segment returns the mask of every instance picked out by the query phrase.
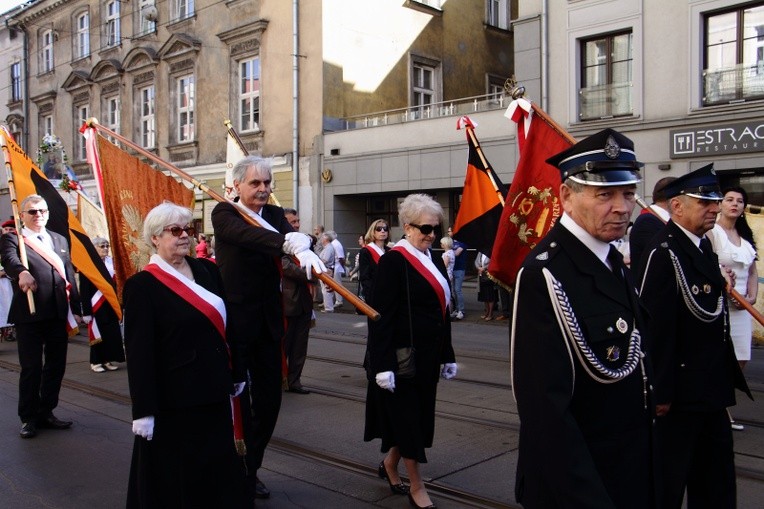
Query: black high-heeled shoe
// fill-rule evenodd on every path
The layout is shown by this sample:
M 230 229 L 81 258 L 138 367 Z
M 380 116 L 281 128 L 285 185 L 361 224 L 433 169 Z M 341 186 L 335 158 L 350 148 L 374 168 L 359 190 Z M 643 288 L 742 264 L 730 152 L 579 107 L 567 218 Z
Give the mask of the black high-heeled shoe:
M 392 484 L 387 473 L 383 460 L 379 463 L 378 474 L 380 478 L 387 481 L 389 485 L 390 489 L 393 494 L 405 495 L 409 495 L 410 488 L 402 482 L 396 484 Z
M 437 505 L 433 504 L 426 506 L 419 506 L 413 498 L 411 494 L 412 493 L 408 493 L 408 499 L 411 506 L 416 508 L 419 509 L 437 509 Z

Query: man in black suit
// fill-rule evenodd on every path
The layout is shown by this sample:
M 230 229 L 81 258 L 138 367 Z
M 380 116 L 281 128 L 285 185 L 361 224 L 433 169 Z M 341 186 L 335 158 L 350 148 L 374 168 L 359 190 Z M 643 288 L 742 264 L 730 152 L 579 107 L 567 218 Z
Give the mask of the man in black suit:
M 228 304 L 227 336 L 233 348 L 238 348 L 240 354 L 247 364 L 251 385 L 249 392 L 251 402 L 242 397 L 242 410 L 247 451 L 246 461 L 250 488 L 256 498 L 269 498 L 270 492 L 257 477 L 257 470 L 262 465 L 263 455 L 276 424 L 281 402 L 282 338 L 284 334 L 284 318 L 281 288 L 281 254 L 296 255 L 304 269 L 325 270 L 319 259 L 310 249 L 310 236 L 294 231 L 286 219 L 282 208 L 267 204 L 271 192 L 272 174 L 270 160 L 248 155 L 233 167 L 234 188 L 238 195 L 236 205 L 226 202 L 218 204 L 211 213 L 216 242 L 216 261 L 222 273 Z M 242 213 L 254 218 L 262 227 L 254 227 L 243 218 Z
M 650 351 L 655 368 L 655 389 L 657 408 L 657 432 L 660 445 L 659 459 L 664 477 L 662 508 L 680 508 L 687 488 L 687 507 L 735 508 L 736 498 L 733 441 L 726 408 L 735 404 L 735 386 L 750 394 L 737 362 L 729 334 L 727 296 L 717 257 L 704 234 L 714 226 L 722 196 L 712 164 L 678 178 L 664 189 L 670 205 L 671 220 L 654 239 L 643 257 L 643 271 L 640 298 L 649 313 L 649 331 L 654 339 Z
M 14 293 L 8 320 L 16 324 L 20 370 L 18 414 L 22 422 L 21 438 L 34 438 L 38 428 L 67 429 L 73 422 L 60 420 L 51 413 L 57 405 L 61 385 L 65 370 L 69 335 L 76 333 L 82 315 L 67 241 L 64 237 L 45 228 L 48 220 L 48 205 L 40 195 L 30 195 L 21 202 L 22 231 L 28 262 L 28 268 L 20 261 L 18 236 L 14 233 L 3 234 L 0 244 L 0 254 L 3 266 L 13 282 Z M 27 297 L 30 290 L 34 297 L 35 313 L 31 314 Z
M 284 308 L 287 325 L 284 340 L 284 349 L 288 367 L 287 376 L 287 392 L 305 395 L 311 392 L 304 388 L 301 381 L 301 376 L 307 355 L 309 335 L 313 313 L 313 303 L 311 283 L 308 279 L 306 274 L 294 261 L 291 256 L 283 255 L 282 260 L 283 275 L 282 286 Z M 287 220 L 296 232 L 300 230 L 300 219 L 296 210 L 289 208 L 284 210 Z
M 653 415 L 649 392 L 649 368 L 644 357 L 645 328 L 633 282 L 620 254 L 610 242 L 624 236 L 636 201 L 636 185 L 641 179 L 632 141 L 619 133 L 607 128 L 546 161 L 561 170 L 560 198 L 564 212 L 557 224 L 527 257 L 517 277 L 511 339 L 512 382 L 521 424 L 515 496 L 527 508 L 546 507 L 643 509 L 655 506 L 651 448 L 651 420 Z
M 664 187 L 677 178 L 675 177 L 664 177 L 655 184 L 652 197 L 653 203 L 650 207 L 653 211 L 645 209 L 640 214 L 634 222 L 629 235 L 629 242 L 631 266 L 634 273 L 638 273 L 641 267 L 640 263 L 645 249 L 655 235 L 662 230 L 665 224 L 669 219 L 669 210 L 668 199 L 665 194 Z

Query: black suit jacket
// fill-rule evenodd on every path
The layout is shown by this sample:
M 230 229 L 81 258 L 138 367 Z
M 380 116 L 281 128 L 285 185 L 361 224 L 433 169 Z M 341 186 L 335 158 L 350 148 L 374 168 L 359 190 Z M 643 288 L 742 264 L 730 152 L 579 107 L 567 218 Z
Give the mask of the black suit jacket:
M 226 345 L 209 319 L 148 272 L 142 270 L 127 280 L 123 292 L 125 336 L 129 384 L 134 419 L 157 414 L 170 409 L 179 409 L 226 402 L 233 387 L 233 379 Z M 187 257 L 196 283 L 219 296 L 224 297 L 222 280 L 215 264 L 207 260 Z M 236 352 L 232 351 L 234 365 L 238 365 Z M 239 372 L 238 380 L 244 380 L 243 371 Z
M 629 234 L 629 239 L 631 266 L 634 273 L 642 273 L 642 267 L 643 255 L 647 247 L 658 232 L 662 230 L 665 224 L 662 220 L 654 215 L 650 212 L 642 212 L 636 219 Z
M 310 290 L 310 282 L 307 277 L 305 270 L 293 260 L 291 256 L 284 255 L 281 260 L 283 272 L 282 287 L 284 310 L 285 317 L 293 317 L 308 314 L 313 310 L 313 301 Z
M 650 434 L 652 409 L 644 396 L 643 372 L 639 366 L 625 378 L 606 384 L 594 380 L 584 368 L 595 369 L 563 335 L 544 274 L 545 269 L 560 283 L 583 333 L 584 341 L 603 365 L 611 369 L 620 369 L 626 360 L 629 339 L 635 324 L 641 333 L 644 350 L 645 329 L 634 286 L 621 280 L 566 228 L 558 223 L 525 260 L 517 280 L 512 328 L 512 383 L 521 423 L 517 474 L 516 499 L 526 507 L 649 508 L 651 456 Z
M 52 239 L 55 251 L 63 261 L 67 280 L 71 285 L 67 302 L 66 283 L 52 266 L 32 249 L 27 247 L 26 251 L 31 275 L 35 278 L 38 287 L 34 294 L 36 313 L 31 316 L 26 294 L 19 289 L 18 284 L 19 274 L 27 269 L 21 262 L 18 249 L 18 236 L 14 233 L 4 234 L 0 240 L 0 255 L 3 267 L 12 280 L 14 292 L 9 314 L 9 323 L 28 323 L 52 319 L 66 319 L 69 307 L 75 315 L 82 315 L 79 295 L 67 241 L 64 237 L 54 232 L 47 230 Z
M 654 340 L 651 351 L 656 377 L 655 381 L 656 403 L 661 404 L 671 403 L 673 410 L 709 411 L 720 410 L 735 404 L 734 385 L 750 394 L 735 357 L 727 323 L 727 301 L 724 279 L 721 274 L 716 255 L 712 252 L 704 254 L 677 225 L 670 221 L 653 240 L 644 257 L 645 265 L 641 280 L 641 301 L 649 313 L 649 329 Z M 679 287 L 671 253 L 675 255 L 688 286 L 690 296 L 704 311 L 715 312 L 721 297 L 723 310 L 715 320 L 701 321 L 691 312 Z

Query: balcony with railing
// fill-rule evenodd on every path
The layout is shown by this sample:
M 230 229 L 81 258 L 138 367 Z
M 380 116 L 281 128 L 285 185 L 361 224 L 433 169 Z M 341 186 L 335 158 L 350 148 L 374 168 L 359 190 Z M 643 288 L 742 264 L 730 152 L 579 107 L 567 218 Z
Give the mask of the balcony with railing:
M 703 71 L 703 106 L 735 102 L 743 102 L 747 100 L 760 99 L 764 98 L 764 59 L 753 65 L 749 64 L 742 64 L 732 67 L 717 69 L 707 69 Z
M 615 84 L 597 85 L 579 90 L 579 116 L 580 120 L 593 120 L 631 115 L 633 114 L 632 97 L 632 82 L 625 82 Z
M 329 125 L 329 122 L 325 121 L 325 132 L 350 130 L 398 124 L 422 120 L 439 118 L 451 116 L 459 116 L 506 108 L 511 99 L 504 95 L 488 94 L 429 104 L 425 106 L 411 107 L 377 112 L 337 119 Z

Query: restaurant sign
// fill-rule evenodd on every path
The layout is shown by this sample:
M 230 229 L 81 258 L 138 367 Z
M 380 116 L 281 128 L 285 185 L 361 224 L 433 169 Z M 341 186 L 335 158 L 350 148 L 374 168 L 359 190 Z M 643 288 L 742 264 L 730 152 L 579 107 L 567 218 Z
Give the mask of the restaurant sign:
M 705 126 L 689 129 L 670 130 L 671 159 L 713 155 L 746 153 L 764 151 L 764 120 L 760 119 L 746 122 Z

